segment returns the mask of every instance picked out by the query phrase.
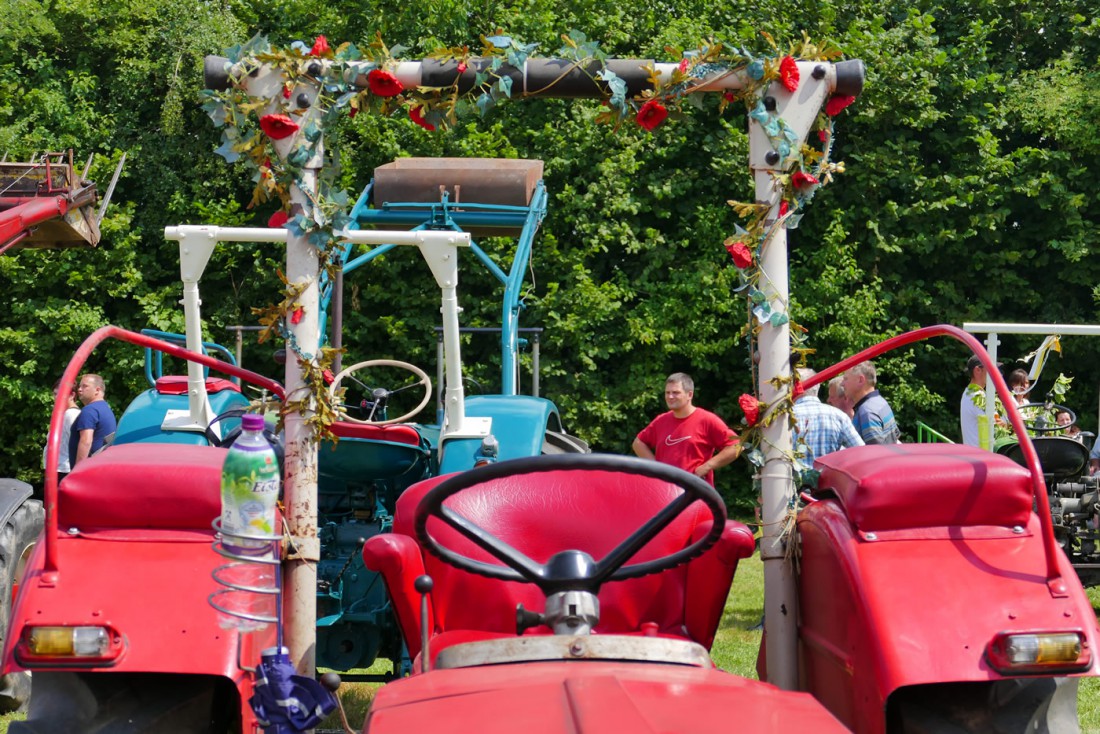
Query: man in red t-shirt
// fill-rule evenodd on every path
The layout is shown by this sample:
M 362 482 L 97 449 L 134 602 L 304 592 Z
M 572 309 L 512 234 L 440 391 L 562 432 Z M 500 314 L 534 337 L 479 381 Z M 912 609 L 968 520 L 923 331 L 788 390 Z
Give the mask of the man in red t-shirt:
M 735 461 L 742 450 L 737 435 L 715 414 L 693 405 L 694 383 L 690 376 L 683 373 L 675 373 L 667 378 L 665 385 L 665 401 L 670 410 L 660 415 L 638 434 L 631 447 L 637 456 L 680 467 L 704 479 L 713 486 L 713 471 Z

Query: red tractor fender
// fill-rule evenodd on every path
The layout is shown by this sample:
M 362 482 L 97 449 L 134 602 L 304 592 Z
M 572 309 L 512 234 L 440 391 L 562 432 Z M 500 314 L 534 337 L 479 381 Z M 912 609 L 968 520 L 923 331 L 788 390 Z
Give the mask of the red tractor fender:
M 884 732 L 884 715 L 890 695 L 905 687 L 936 683 L 1008 679 L 989 664 L 988 649 L 996 634 L 1042 630 L 1083 631 L 1089 648 L 1096 651 L 1100 632 L 1082 588 L 1071 585 L 1066 596 L 1054 596 L 1047 583 L 1047 565 L 1040 520 L 1031 509 L 1031 474 L 1008 458 L 972 447 L 946 444 L 856 447 L 822 457 L 816 465 L 822 472 L 814 500 L 800 513 L 800 639 L 806 687 L 849 727 L 860 733 Z M 1074 571 L 1062 555 L 1059 570 L 1070 579 Z M 1100 662 L 1094 654 L 1088 667 L 1094 675 Z M 1060 675 L 1090 672 L 1078 669 Z

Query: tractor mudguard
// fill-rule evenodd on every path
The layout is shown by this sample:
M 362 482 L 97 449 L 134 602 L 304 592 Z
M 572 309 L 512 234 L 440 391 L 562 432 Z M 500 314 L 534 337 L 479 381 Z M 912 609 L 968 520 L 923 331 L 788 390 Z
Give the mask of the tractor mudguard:
M 41 532 L 44 522 L 44 512 L 41 502 L 31 499 L 32 487 L 27 483 L 4 477 L 0 482 L 0 595 L 0 643 L 5 642 L 11 616 L 11 609 L 21 578 L 26 560 Z M 0 677 L 0 711 L 10 711 L 22 708 L 29 700 L 31 684 L 29 675 L 22 672 L 10 672 Z
M 24 501 L 33 495 L 33 488 L 30 484 L 11 478 L 0 478 L 0 523 L 6 521 Z
M 1007 701 L 1003 694 L 1014 677 L 994 667 L 988 653 L 997 636 L 1043 630 L 1081 632 L 1085 648 L 1094 648 L 1099 631 L 1090 606 L 1064 555 L 1057 562 L 1068 587 L 1062 596 L 1053 596 L 1046 582 L 1042 527 L 1032 508 L 1027 470 L 996 454 L 965 446 L 926 444 L 897 447 L 872 446 L 851 448 L 818 459 L 822 471 L 814 501 L 800 513 L 800 626 L 805 687 L 856 734 L 880 734 L 888 728 L 882 712 L 896 711 L 911 732 L 929 715 L 941 716 L 950 710 L 1036 721 L 1065 721 L 1064 695 L 1072 686 L 1052 685 L 1057 678 L 1096 670 L 1095 658 L 1084 667 L 1072 662 L 1029 677 L 1052 682 Z M 993 731 L 980 726 L 959 731 Z

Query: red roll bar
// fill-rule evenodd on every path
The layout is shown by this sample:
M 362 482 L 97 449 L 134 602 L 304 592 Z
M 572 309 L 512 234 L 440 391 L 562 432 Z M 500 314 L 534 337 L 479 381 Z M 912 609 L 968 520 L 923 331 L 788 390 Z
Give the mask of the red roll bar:
M 1011 393 L 1000 372 L 980 342 L 972 335 L 954 326 L 945 324 L 920 328 L 888 339 L 817 373 L 803 383 L 806 388 L 825 382 L 853 366 L 899 347 L 936 336 L 949 336 L 967 345 L 980 360 L 993 381 L 999 397 L 1006 408 L 1008 418 L 1019 440 L 1028 468 L 1032 476 L 1035 504 L 1041 527 L 1046 564 L 1046 583 L 1053 597 L 1067 597 L 1066 586 L 1058 566 L 1059 549 L 1055 540 L 1050 507 L 1042 471 L 1035 448 L 1026 430 Z
M 77 377 L 91 353 L 98 345 L 110 338 L 161 351 L 170 355 L 194 362 L 249 382 L 268 390 L 284 401 L 285 393 L 283 386 L 269 378 L 208 356 L 190 351 L 183 347 L 110 325 L 100 328 L 87 337 L 72 357 L 62 376 L 51 417 L 47 447 L 44 490 L 46 516 L 44 534 L 45 560 L 39 584 L 50 587 L 56 583 L 57 567 L 57 474 L 60 448 L 58 440 L 61 434 L 64 414 L 67 406 L 67 395 L 73 391 Z

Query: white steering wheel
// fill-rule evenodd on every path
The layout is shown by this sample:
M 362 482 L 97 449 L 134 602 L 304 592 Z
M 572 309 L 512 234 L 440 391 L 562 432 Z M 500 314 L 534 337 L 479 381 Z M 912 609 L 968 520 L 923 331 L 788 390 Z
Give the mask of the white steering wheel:
M 336 393 L 343 379 L 354 372 L 375 367 L 393 367 L 405 370 L 419 378 L 417 382 L 410 383 L 394 390 L 387 390 L 383 387 L 371 390 L 375 405 L 367 419 L 359 419 L 348 415 L 342 406 L 337 407 L 341 420 L 368 425 L 384 425 L 405 422 L 421 411 L 428 404 L 432 394 L 431 381 L 427 374 L 417 366 L 398 360 L 378 359 L 360 362 L 344 369 L 337 374 L 328 389 L 331 402 L 336 405 Z M 424 395 L 418 406 L 411 411 L 399 417 L 385 420 L 373 420 L 372 416 L 380 404 L 384 406 L 389 397 L 399 392 L 420 386 L 424 386 Z

